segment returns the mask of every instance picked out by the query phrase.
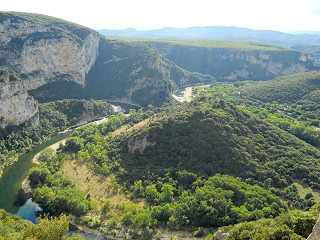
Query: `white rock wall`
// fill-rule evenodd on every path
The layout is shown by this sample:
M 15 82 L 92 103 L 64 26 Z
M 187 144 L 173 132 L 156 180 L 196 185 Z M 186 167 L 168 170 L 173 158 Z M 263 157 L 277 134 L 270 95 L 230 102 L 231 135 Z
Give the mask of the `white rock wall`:
M 24 84 L 21 80 L 11 81 L 9 79 L 9 75 L 5 73 L 5 76 L 0 76 L 0 127 L 3 128 L 9 125 L 18 125 L 23 123 L 28 122 L 33 125 L 39 123 L 38 108 L 38 102 L 28 95 L 27 90 Z
M 97 57 L 100 38 L 99 34 L 91 31 L 81 43 L 65 37 L 59 38 L 51 38 L 39 37 L 38 41 L 28 40 L 24 41 L 29 34 L 38 33 L 40 34 L 50 30 L 50 28 L 27 21 L 20 20 L 17 22 L 11 22 L 9 19 L 0 24 L 0 58 L 5 59 L 5 64 L 0 64 L 0 68 L 5 68 L 19 76 L 23 76 L 23 81 L 25 81 L 27 89 L 35 89 L 51 81 L 64 80 L 73 81 L 81 84 L 85 84 L 85 77 L 95 62 Z M 12 47 L 10 41 L 14 38 L 19 38 L 22 42 L 22 49 L 16 49 Z

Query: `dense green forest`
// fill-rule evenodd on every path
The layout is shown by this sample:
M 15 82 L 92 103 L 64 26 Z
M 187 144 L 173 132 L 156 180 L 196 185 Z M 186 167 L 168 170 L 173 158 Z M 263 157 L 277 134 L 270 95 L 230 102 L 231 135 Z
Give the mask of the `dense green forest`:
M 41 219 L 40 217 L 38 220 L 38 224 L 33 224 L 29 221 L 23 220 L 19 217 L 13 215 L 13 216 L 1 209 L 0 210 L 0 239 L 7 240 L 5 239 L 16 240 L 55 240 L 59 239 L 68 240 L 79 240 L 83 238 L 77 236 L 73 236 L 69 237 L 67 233 L 69 226 L 69 219 L 66 215 L 62 215 L 59 217 L 48 218 L 48 217 Z
M 305 141 L 317 147 L 320 147 L 319 120 L 320 115 L 319 108 L 319 78 L 320 80 L 319 72 L 310 72 L 279 78 L 274 80 L 263 82 L 252 82 L 248 81 L 239 83 L 227 84 L 217 83 L 208 88 L 201 88 L 195 89 L 195 93 L 204 96 L 213 96 L 231 102 L 236 105 L 253 113 L 258 117 L 267 121 L 283 129 Z
M 293 182 L 299 180 L 314 189 L 319 189 L 319 162 L 320 152 L 292 135 L 225 101 L 209 97 L 200 97 L 187 104 L 172 103 L 160 108 L 150 108 L 144 111 L 131 111 L 129 116 L 119 115 L 111 116 L 106 123 L 85 126 L 78 129 L 67 139 L 65 145 L 60 147 L 59 154 L 47 153 L 42 156 L 42 166 L 31 171 L 30 180 L 34 189 L 34 197 L 49 213 L 70 213 L 81 216 L 89 211 L 96 211 L 101 218 L 82 217 L 82 223 L 94 228 L 102 228 L 107 233 L 115 235 L 120 228 L 129 229 L 130 236 L 139 236 L 144 239 L 156 234 L 159 227 L 175 230 L 192 230 L 195 236 L 203 236 L 209 233 L 211 228 L 235 224 L 234 229 L 230 227 L 222 229 L 232 233 L 241 231 L 236 229 L 244 229 L 240 223 L 247 221 L 258 221 L 250 223 L 251 228 L 265 228 L 266 224 L 279 224 L 279 229 L 273 233 L 297 237 L 291 239 L 303 239 L 310 231 L 316 220 L 316 207 L 312 192 L 301 197 Z M 80 164 L 85 164 L 95 171 L 97 175 L 111 177 L 113 191 L 119 191 L 128 198 L 126 202 L 114 203 L 109 200 L 100 206 L 100 210 L 92 208 L 94 204 L 87 193 L 76 189 L 75 184 L 63 174 L 64 162 L 75 160 Z M 141 127 L 115 134 L 113 131 L 125 125 L 127 129 L 145 119 L 150 120 Z M 309 227 L 305 229 L 298 229 L 297 222 L 305 222 Z M 64 201 L 64 208 L 58 207 Z M 293 212 L 289 209 L 300 209 Z
M 105 102 L 99 101 L 73 100 L 64 100 L 46 104 L 39 104 L 39 112 L 40 124 L 35 126 L 9 126 L 6 128 L 0 130 L 0 170 L 1 170 L 15 159 L 22 153 L 29 150 L 33 147 L 46 139 L 71 126 L 78 123 L 84 117 L 88 117 L 88 115 L 95 118 L 106 116 L 111 114 L 113 110 L 109 104 Z

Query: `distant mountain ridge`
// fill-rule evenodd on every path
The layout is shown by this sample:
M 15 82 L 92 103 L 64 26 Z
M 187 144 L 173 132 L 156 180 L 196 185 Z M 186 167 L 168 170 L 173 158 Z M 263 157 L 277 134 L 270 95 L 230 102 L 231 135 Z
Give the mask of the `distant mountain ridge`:
M 320 35 L 313 35 L 317 33 L 308 34 L 291 34 L 278 31 L 266 30 L 255 30 L 248 28 L 217 26 L 206 26 L 204 27 L 174 28 L 168 27 L 162 29 L 142 31 L 130 28 L 123 30 L 108 30 L 110 29 L 97 30 L 102 34 L 108 37 L 122 37 L 145 38 L 171 38 L 194 39 L 209 39 L 242 40 L 246 40 L 277 44 L 282 46 L 289 47 L 296 45 L 308 45 L 313 44 L 315 45 L 320 44 Z

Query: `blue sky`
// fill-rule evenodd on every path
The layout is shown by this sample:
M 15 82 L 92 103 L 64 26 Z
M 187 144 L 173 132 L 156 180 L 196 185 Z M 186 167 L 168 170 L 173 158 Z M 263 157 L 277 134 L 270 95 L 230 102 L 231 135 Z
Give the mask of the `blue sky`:
M 320 31 L 320 1 L 312 0 L 204 0 L 93 0 L 87 1 L 77 0 L 57 0 L 53 1 L 35 0 L 11 0 L 1 2 L 0 11 L 16 11 L 40 13 L 61 18 L 70 21 L 95 29 L 123 29 L 127 28 L 146 29 L 157 29 L 165 27 L 215 26 L 234 26 L 260 29 L 286 31 L 296 30 L 313 31 Z

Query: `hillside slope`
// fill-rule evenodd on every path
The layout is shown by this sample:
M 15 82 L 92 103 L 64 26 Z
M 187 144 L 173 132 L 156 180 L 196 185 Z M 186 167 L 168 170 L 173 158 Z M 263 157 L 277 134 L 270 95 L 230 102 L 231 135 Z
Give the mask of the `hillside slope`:
M 153 45 L 161 54 L 181 67 L 192 72 L 199 72 L 204 74 L 208 74 L 215 77 L 219 81 L 259 80 L 269 80 L 277 77 L 315 70 L 318 68 L 308 54 L 298 51 L 285 48 L 275 45 L 244 41 L 229 41 L 207 40 L 146 40 L 140 39 L 140 41 Z
M 113 41 L 107 40 L 98 33 L 90 29 L 58 19 L 42 15 L 12 12 L 0 12 L 0 69 L 7 69 L 23 79 L 28 90 L 33 90 L 34 96 L 42 101 L 46 101 L 67 98 L 94 98 L 120 100 L 136 103 L 143 105 L 162 103 L 170 94 L 173 88 L 194 82 L 211 82 L 215 79 L 210 76 L 191 73 L 182 69 L 163 57 L 155 50 L 143 44 L 132 44 L 120 41 Z
M 138 179 L 145 180 L 149 179 L 152 175 L 163 174 L 168 171 L 175 172 L 185 170 L 196 173 L 201 176 L 210 176 L 217 173 L 228 174 L 246 179 L 252 183 L 261 183 L 271 177 L 273 186 L 280 187 L 288 186 L 295 179 L 299 179 L 316 188 L 320 188 L 318 173 L 320 169 L 318 165 L 319 151 L 295 137 L 223 101 L 207 98 L 195 100 L 182 109 L 177 109 L 174 113 L 159 120 L 152 121 L 140 129 L 131 131 L 113 138 L 108 143 L 107 148 L 109 159 L 115 159 L 126 172 L 120 176 L 130 182 Z M 106 160 L 106 164 L 114 164 L 114 161 Z
M 283 77 L 268 81 L 255 84 L 251 84 L 246 86 L 240 89 L 242 97 L 250 98 L 259 100 L 263 102 L 268 102 L 270 103 L 274 101 L 278 103 L 285 103 L 289 104 L 302 102 L 307 103 L 320 104 L 320 71 L 313 71 L 315 72 L 302 73 L 289 76 Z

